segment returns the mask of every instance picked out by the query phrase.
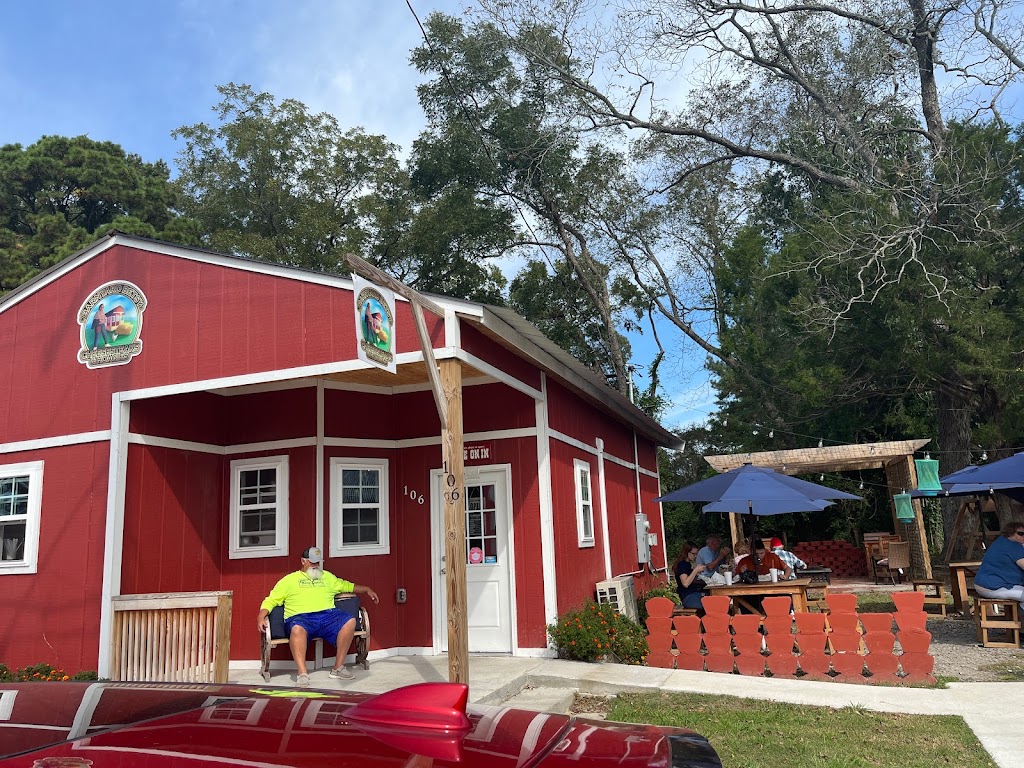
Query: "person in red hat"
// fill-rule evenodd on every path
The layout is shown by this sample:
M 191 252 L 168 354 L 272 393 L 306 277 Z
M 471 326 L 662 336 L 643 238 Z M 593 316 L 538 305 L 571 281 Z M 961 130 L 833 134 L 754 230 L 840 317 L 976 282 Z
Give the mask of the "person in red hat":
M 783 543 L 779 537 L 773 537 L 770 542 L 770 546 L 773 553 L 777 555 L 786 565 L 790 570 L 790 576 L 787 578 L 797 578 L 796 571 L 807 567 L 807 564 L 793 553 L 784 549 Z

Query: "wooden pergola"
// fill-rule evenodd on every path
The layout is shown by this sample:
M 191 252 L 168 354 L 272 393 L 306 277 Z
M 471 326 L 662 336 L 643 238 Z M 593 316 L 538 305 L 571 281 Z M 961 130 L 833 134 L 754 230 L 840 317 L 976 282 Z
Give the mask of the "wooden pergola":
M 918 487 L 914 454 L 931 440 L 919 439 L 861 444 L 848 444 L 814 448 L 705 456 L 705 460 L 718 472 L 725 472 L 747 463 L 768 468 L 789 475 L 876 469 L 884 469 L 890 496 Z M 912 503 L 915 517 L 913 521 L 901 521 L 896 518 L 895 503 L 891 504 L 894 530 L 902 533 L 911 546 L 912 567 L 917 577 L 932 579 L 932 570 L 920 500 L 914 499 Z M 733 541 L 742 537 L 738 514 L 730 514 L 730 525 Z

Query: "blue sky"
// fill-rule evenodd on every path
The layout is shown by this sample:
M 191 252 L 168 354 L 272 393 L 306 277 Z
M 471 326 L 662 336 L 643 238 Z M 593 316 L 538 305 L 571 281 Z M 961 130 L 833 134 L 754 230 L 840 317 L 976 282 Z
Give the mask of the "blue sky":
M 408 62 L 410 50 L 421 42 L 421 33 L 404 0 L 163 0 L 159 2 L 112 0 L 91 3 L 53 0 L 5 3 L 0 35 L 0 87 L 6 107 L 0 111 L 0 144 L 32 144 L 44 135 L 85 136 L 112 141 L 150 162 L 162 159 L 172 165 L 181 145 L 169 135 L 177 127 L 215 119 L 211 108 L 220 100 L 215 86 L 231 82 L 244 83 L 280 98 L 296 98 L 315 111 L 329 111 L 344 127 L 361 126 L 369 132 L 383 134 L 406 151 L 425 123 L 414 92 L 421 78 Z M 713 401 L 699 353 L 687 350 L 664 364 L 661 375 L 674 405 L 665 420 L 669 426 L 705 418 Z M 465 0 L 411 0 L 422 21 L 433 10 L 459 15 Z M 647 364 L 654 352 L 645 340 L 633 338 L 635 363 Z

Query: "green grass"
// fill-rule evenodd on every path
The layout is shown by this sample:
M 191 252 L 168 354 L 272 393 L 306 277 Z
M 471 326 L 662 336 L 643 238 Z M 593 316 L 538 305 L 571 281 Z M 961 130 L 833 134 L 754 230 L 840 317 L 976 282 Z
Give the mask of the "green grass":
M 1001 681 L 1008 681 L 1019 682 L 1024 681 L 1024 655 L 1020 654 L 1015 654 L 1013 658 L 980 667 L 981 669 L 995 672 L 998 677 Z
M 973 768 L 996 768 L 994 763 L 961 718 L 953 716 L 925 716 L 875 712 L 856 707 L 838 709 L 742 699 L 723 695 L 665 694 L 622 694 L 612 701 L 608 720 L 686 727 L 706 736 L 719 754 L 725 768 L 779 768 L 784 765 L 805 768 L 933 768 L 937 766 L 969 766 Z

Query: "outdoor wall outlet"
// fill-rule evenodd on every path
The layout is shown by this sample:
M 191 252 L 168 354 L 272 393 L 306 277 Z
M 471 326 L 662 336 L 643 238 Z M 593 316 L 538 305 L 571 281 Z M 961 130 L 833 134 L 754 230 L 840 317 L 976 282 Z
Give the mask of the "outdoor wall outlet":
M 396 594 L 396 599 L 397 603 L 402 604 L 406 603 L 407 599 L 407 590 L 404 588 L 398 588 Z

